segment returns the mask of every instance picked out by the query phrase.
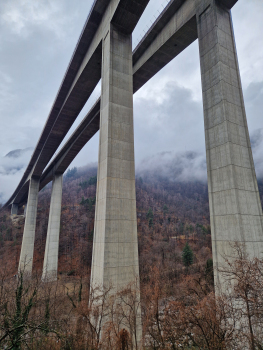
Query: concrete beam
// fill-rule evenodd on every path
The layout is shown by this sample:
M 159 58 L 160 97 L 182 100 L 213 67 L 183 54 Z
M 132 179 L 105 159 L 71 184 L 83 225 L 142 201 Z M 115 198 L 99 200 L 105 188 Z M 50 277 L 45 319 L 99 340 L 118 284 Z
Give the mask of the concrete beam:
M 218 0 L 218 3 L 222 5 L 228 9 L 230 9 L 236 4 L 238 0 Z
M 202 83 L 207 164 L 210 215 L 212 238 L 213 259 L 215 270 L 215 285 L 223 291 L 226 291 L 222 275 L 216 270 L 224 265 L 224 256 L 233 257 L 233 246 L 235 242 L 244 243 L 246 251 L 250 257 L 262 257 L 263 251 L 263 218 L 249 136 L 238 63 L 230 11 L 214 0 L 204 9 L 200 7 L 197 17 Z
M 108 26 L 111 21 L 116 25 L 121 26 L 125 15 L 126 30 L 132 32 L 147 4 L 150 0 L 132 0 L 133 8 L 130 7 L 131 0 L 111 0 L 110 4 L 105 8 L 104 13 L 79 68 L 75 75 L 74 79 L 61 107 L 56 120 L 50 132 L 40 153 L 36 163 L 29 176 L 41 176 L 42 172 L 54 154 L 91 94 L 95 88 L 101 77 L 101 43 L 106 34 Z
M 54 149 L 58 146 L 59 138 L 63 136 L 69 126 L 66 122 L 64 127 L 60 120 L 54 127 L 53 132 L 45 146 L 46 149 L 42 152 L 45 137 L 49 134 L 51 126 L 54 125 L 55 117 L 63 107 L 63 103 L 68 100 L 64 107 L 69 107 L 69 114 L 63 117 L 71 123 L 72 111 L 69 99 L 71 93 L 75 92 L 80 106 L 85 102 L 78 97 L 77 88 L 81 75 L 84 81 L 89 75 L 89 66 L 98 73 L 101 60 L 99 56 L 100 44 L 102 38 L 101 33 L 105 33 L 108 18 L 124 31 L 125 13 L 130 11 L 130 21 L 127 25 L 126 32 L 130 32 L 134 26 L 134 18 L 138 19 L 138 13 L 143 10 L 142 3 L 145 7 L 148 1 L 143 2 L 137 1 L 132 5 L 128 1 L 113 2 L 111 8 L 107 9 L 106 0 L 95 1 L 93 8 L 85 25 L 71 62 L 58 95 L 52 112 L 44 128 L 45 132 L 41 137 L 27 169 L 18 187 L 7 203 L 5 207 L 16 201 L 20 203 L 26 200 L 27 190 L 25 186 L 25 181 L 30 173 L 32 174 L 38 156 L 38 166 L 34 169 L 39 176 L 54 152 Z M 135 92 L 154 75 L 197 38 L 196 21 L 196 9 L 203 7 L 203 12 L 211 2 L 207 0 L 171 0 L 134 51 L 133 56 L 133 64 L 134 80 L 133 91 Z M 65 171 L 78 152 L 84 145 L 83 137 L 79 150 L 74 147 L 68 152 L 68 156 L 63 157 L 63 164 L 58 171 Z M 95 119 L 88 124 L 91 130 L 87 132 L 87 141 L 93 136 L 91 131 L 97 132 L 99 123 Z M 232 7 L 236 1 L 228 0 L 222 0 L 224 6 Z M 45 171 L 45 184 L 52 180 L 54 172 L 47 179 Z M 95 64 L 91 64 L 91 58 L 97 48 L 99 52 L 93 57 Z M 98 80 L 98 76 L 93 83 L 94 86 Z M 134 17 L 134 10 L 137 15 Z M 82 93 L 80 88 L 80 98 Z M 99 107 L 99 101 L 96 106 Z
M 18 204 L 13 203 L 11 209 L 11 215 L 17 215 L 18 211 Z
M 57 149 L 67 133 L 82 109 L 86 102 L 98 83 L 101 77 L 101 44 L 99 44 L 93 54 L 90 58 L 81 75 L 76 83 L 68 95 L 49 134 L 46 139 L 44 146 L 41 151 L 37 161 L 32 171 L 32 175 L 36 176 L 40 176 L 56 150 Z
M 155 21 L 151 27 L 143 37 L 133 52 L 133 64 L 135 64 L 141 57 L 149 47 L 156 39 L 159 35 L 164 29 L 179 9 L 186 1 L 187 0 L 171 0 L 162 12 Z
M 133 91 L 134 93 L 146 83 L 150 78 L 164 67 L 168 63 L 181 52 L 197 38 L 196 16 L 192 17 L 195 12 L 195 7 L 193 1 L 190 6 L 181 0 L 179 1 L 174 1 L 170 4 L 165 9 L 138 47 L 133 51 Z M 100 100 L 98 100 L 62 149 L 41 177 L 41 183 L 40 188 L 42 188 L 51 181 L 53 176 L 56 172 L 61 173 L 65 171 L 76 156 L 84 146 L 99 129 L 99 122 Z M 161 36 L 156 36 L 156 32 L 162 28 Z M 153 39 L 155 35 L 155 39 L 150 44 L 149 37 Z M 176 11 L 174 14 L 170 11 Z M 166 22 L 169 17 L 170 21 Z
M 139 279 L 137 228 L 135 185 L 134 146 L 133 119 L 133 95 L 132 72 L 132 38 L 130 34 L 122 33 L 116 26 L 111 25 L 107 34 L 103 41 L 102 86 L 100 121 L 100 132 L 98 174 L 94 231 L 91 277 L 91 288 L 112 286 L 111 294 L 114 294 L 131 283 L 137 284 Z M 140 314 L 138 314 L 136 329 L 138 342 L 142 335 Z
M 20 204 L 27 202 L 28 193 L 29 189 L 30 180 L 31 179 L 27 180 L 21 188 L 21 189 L 15 198 L 14 201 Z
M 134 92 L 138 91 L 142 86 L 186 48 L 197 39 L 196 15 L 189 19 L 186 23 L 167 38 L 164 39 L 161 35 L 152 43 L 144 53 L 137 61 L 134 65 L 133 72 L 134 70 Z M 169 25 L 163 30 L 169 32 Z
M 101 77 L 101 42 L 106 33 L 105 30 L 112 20 L 115 24 L 122 27 L 124 16 L 126 23 L 126 29 L 130 32 L 132 32 L 136 24 L 149 1 L 150 0 L 133 0 L 133 7 L 131 8 L 129 0 L 96 0 L 87 19 L 66 73 L 39 140 L 26 170 L 17 188 L 5 206 L 10 205 L 18 194 L 25 183 L 33 176 L 41 176 L 42 172 L 52 157 L 73 123 L 93 90 Z M 133 12 L 136 8 L 136 13 Z
M 18 272 L 22 272 L 31 275 L 32 271 L 33 259 L 34 248 L 35 234 L 36 220 L 38 199 L 39 185 L 39 178 L 31 178 L 29 188 L 28 198 L 26 210 L 26 215 L 23 236 Z
M 6 206 L 10 205 L 23 187 L 34 167 L 45 144 L 47 137 L 51 131 L 55 121 L 61 109 L 70 89 L 81 64 L 90 45 L 98 29 L 106 9 L 109 4 L 109 0 L 96 0 L 94 2 L 82 31 L 66 72 L 48 117 L 45 125 L 29 163 L 21 180 L 13 194 L 5 205 Z
M 49 166 L 45 171 L 41 177 L 40 184 L 40 190 L 53 179 L 54 174 L 58 173 L 63 174 L 76 156 L 84 146 L 95 134 L 99 129 L 100 98 L 91 109 L 67 142 L 54 159 Z
M 60 222 L 61 218 L 61 209 L 62 193 L 62 189 L 63 175 L 62 174 L 58 175 L 55 175 L 53 179 L 51 198 L 48 226 L 46 242 L 44 261 L 43 267 L 42 280 L 45 281 L 53 281 L 57 280 L 58 259 L 59 245 Z

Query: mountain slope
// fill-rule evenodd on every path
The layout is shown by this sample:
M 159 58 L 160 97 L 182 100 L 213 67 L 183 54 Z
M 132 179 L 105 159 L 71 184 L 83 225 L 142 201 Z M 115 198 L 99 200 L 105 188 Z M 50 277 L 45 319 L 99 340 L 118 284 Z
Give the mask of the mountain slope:
M 193 272 L 204 267 L 207 259 L 211 257 L 211 242 L 207 184 L 202 182 L 175 182 L 155 172 L 144 172 L 142 176 L 136 179 L 137 214 L 140 266 L 141 279 L 146 279 L 152 266 L 158 265 L 170 281 L 174 282 L 179 279 L 184 269 L 181 256 L 184 245 L 188 240 L 195 254 Z M 88 272 L 91 264 L 96 192 L 96 167 L 86 167 L 69 170 L 64 177 L 59 252 L 59 273 L 67 275 L 77 275 Z M 0 215 L 0 258 L 1 264 L 8 263 L 12 268 L 14 274 L 17 269 L 22 238 L 24 219 L 18 216 L 12 222 L 9 211 Z M 51 192 L 51 185 L 47 185 L 40 193 L 39 198 L 34 259 L 34 268 L 41 270 L 43 262 Z M 263 180 L 258 183 L 262 200 L 263 198 Z

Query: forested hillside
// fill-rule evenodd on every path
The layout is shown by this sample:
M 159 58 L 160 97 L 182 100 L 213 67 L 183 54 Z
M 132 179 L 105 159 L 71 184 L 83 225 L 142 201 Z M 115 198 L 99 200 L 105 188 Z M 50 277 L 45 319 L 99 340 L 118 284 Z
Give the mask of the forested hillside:
M 174 282 L 179 278 L 184 268 L 182 257 L 182 252 L 187 240 L 194 253 L 194 259 L 191 272 L 194 272 L 204 268 L 206 262 L 211 256 L 211 241 L 209 216 L 208 193 L 207 184 L 200 182 L 174 182 L 153 172 L 143 173 L 143 176 L 136 176 L 137 215 L 141 280 L 148 279 L 149 269 L 153 266 L 159 266 L 163 275 Z M 59 253 L 59 274 L 69 276 L 89 273 L 91 263 L 95 208 L 96 186 L 96 167 L 72 168 L 64 175 Z M 16 272 L 18 264 L 23 231 L 24 218 L 18 215 L 11 220 L 9 211 L 0 214 L 0 257 L 3 264 L 7 262 L 12 268 L 12 273 Z M 39 193 L 39 196 L 34 261 L 34 269 L 42 269 L 47 228 L 51 190 L 51 183 Z M 263 181 L 259 181 L 261 200 L 263 197 Z
M 210 243 L 210 233 L 207 184 L 198 182 L 186 183 L 172 182 L 153 173 L 149 173 L 136 179 L 137 214 L 141 276 L 147 276 L 149 267 L 155 265 L 161 265 L 164 272 L 171 278 L 175 278 L 182 269 L 182 249 L 187 239 L 195 252 L 195 263 L 202 263 L 211 256 Z M 96 187 L 96 175 L 97 169 L 94 167 L 72 168 L 64 175 L 59 255 L 59 274 L 75 275 L 84 269 L 88 271 L 91 263 L 93 231 L 94 225 Z M 24 218 L 19 216 L 15 217 L 12 224 L 9 211 L 0 216 L 1 224 L 0 242 L 1 248 L 1 257 L 7 259 L 16 272 L 22 238 Z M 34 266 L 37 270 L 42 268 L 45 245 L 51 190 L 50 184 L 40 192 L 39 197 L 34 262 Z
M 207 184 L 200 182 L 174 182 L 154 172 L 143 172 L 136 179 L 137 212 L 140 274 L 140 306 L 142 314 L 143 338 L 144 349 L 206 349 L 212 350 L 241 349 L 240 344 L 248 343 L 260 344 L 250 349 L 261 349 L 263 342 L 261 329 L 263 324 L 262 299 L 263 282 L 262 273 L 263 260 L 248 261 L 241 246 L 236 245 L 237 260 L 228 264 L 224 273 L 232 279 L 233 273 L 238 276 L 236 289 L 231 295 L 215 298 L 214 291 L 213 270 Z M 0 212 L 0 278 L 1 282 L 0 297 L 2 344 L 23 344 L 22 349 L 104 349 L 133 349 L 131 340 L 136 334 L 137 309 L 133 287 L 129 286 L 119 292 L 116 301 L 123 300 L 129 303 L 128 316 L 123 310 L 121 304 L 113 306 L 114 300 L 107 296 L 111 289 L 100 291 L 102 299 L 106 302 L 104 311 L 100 310 L 94 292 L 89 286 L 95 209 L 96 181 L 97 168 L 91 167 L 68 170 L 64 177 L 59 254 L 59 268 L 58 281 L 53 283 L 41 283 L 41 272 L 43 263 L 51 190 L 50 184 L 40 192 L 39 197 L 34 258 L 34 271 L 32 279 L 12 278 L 17 271 L 23 231 L 24 219 L 22 215 L 10 216 L 10 212 Z M 108 322 L 106 333 L 101 333 L 98 315 Z M 125 318 L 130 334 L 124 333 L 120 326 Z M 261 200 L 263 196 L 263 182 L 259 181 Z M 251 327 L 244 326 L 243 321 L 249 319 Z M 249 300 L 248 311 L 241 305 Z M 24 318 L 19 318 L 22 309 Z M 113 318 L 109 322 L 108 314 Z M 22 340 L 17 338 L 18 332 Z

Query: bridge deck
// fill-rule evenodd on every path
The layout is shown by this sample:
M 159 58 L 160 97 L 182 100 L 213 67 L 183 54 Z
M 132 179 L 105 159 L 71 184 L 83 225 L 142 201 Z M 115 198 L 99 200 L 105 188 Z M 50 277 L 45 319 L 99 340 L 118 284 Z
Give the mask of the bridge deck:
M 82 32 L 44 128 L 27 168 L 17 188 L 4 207 L 14 203 L 22 204 L 26 199 L 28 188 L 28 181 L 31 175 L 41 177 L 40 189 L 51 181 L 54 173 L 63 173 L 84 146 L 99 129 L 99 119 L 100 99 L 87 115 L 62 149 L 42 175 L 45 168 L 69 130 L 88 98 L 99 81 L 101 76 L 101 46 L 102 34 L 96 39 L 97 31 L 103 23 L 103 17 L 107 9 L 108 0 L 98 0 L 94 3 Z M 197 29 L 195 11 L 195 1 L 189 2 L 185 0 L 171 0 L 133 52 L 133 90 L 135 94 L 148 80 L 193 42 L 197 39 Z M 115 8 L 108 15 L 112 16 L 112 22 L 127 32 L 132 32 L 149 0 L 115 0 Z M 231 8 L 238 0 L 221 0 L 226 7 Z M 179 19 L 174 19 L 176 15 Z

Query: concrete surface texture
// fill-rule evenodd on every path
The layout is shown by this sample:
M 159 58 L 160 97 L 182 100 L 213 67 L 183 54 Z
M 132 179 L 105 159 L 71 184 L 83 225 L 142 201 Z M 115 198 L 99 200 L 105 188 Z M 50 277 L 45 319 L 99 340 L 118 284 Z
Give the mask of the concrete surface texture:
M 92 262 L 91 285 L 94 288 L 98 286 L 104 287 L 113 286 L 112 294 L 120 290 L 129 284 L 137 281 L 139 277 L 137 231 L 135 184 L 134 150 L 133 113 L 132 55 L 132 42 L 131 35 L 123 34 L 110 24 L 109 30 L 103 41 L 102 72 L 102 90 L 101 103 L 100 126 L 99 156 L 97 190 L 95 220 Z M 137 331 L 139 339 L 141 336 L 141 328 L 140 323 Z
M 93 4 L 75 49 L 47 120 L 27 168 L 18 186 L 4 207 L 8 206 L 14 202 L 20 204 L 24 198 L 27 190 L 25 185 L 32 176 L 40 177 L 42 173 L 64 138 L 101 78 L 101 55 L 102 41 L 105 36 L 108 27 L 111 22 L 126 32 L 131 34 L 140 18 L 149 0 L 96 0 Z
M 26 213 L 23 237 L 18 270 L 27 274 L 31 274 L 32 272 L 33 257 L 35 236 L 36 219 L 37 211 L 38 198 L 39 186 L 39 179 L 32 177 L 29 184 L 29 188 L 28 199 L 26 209 Z
M 17 215 L 18 211 L 18 204 L 13 203 L 11 207 L 11 215 Z
M 222 265 L 225 255 L 232 255 L 232 246 L 235 241 L 245 244 L 248 254 L 252 257 L 263 256 L 263 233 L 262 212 L 248 131 L 230 10 L 238 0 L 172 0 L 131 55 L 131 34 L 149 0 L 97 0 L 86 23 L 53 107 L 32 158 L 20 184 L 5 206 L 13 203 L 12 214 L 16 213 L 18 205 L 24 204 L 28 190 L 28 203 L 19 268 L 32 271 L 37 201 L 39 182 L 33 175 L 41 176 L 42 187 L 50 181 L 55 171 L 63 173 L 87 141 L 100 129 L 99 164 L 91 284 L 104 286 L 113 284 L 115 292 L 139 277 L 138 260 L 133 137 L 133 94 L 151 78 L 198 37 L 199 41 L 206 145 L 213 256 L 215 267 Z M 62 178 L 56 177 L 53 185 L 44 271 L 57 271 L 57 252 L 61 198 Z M 102 96 L 42 175 L 44 169 L 97 83 L 102 76 Z M 219 286 L 220 276 L 216 271 L 215 280 Z
M 234 253 L 232 248 L 235 241 L 245 243 L 246 250 L 250 257 L 262 257 L 263 249 L 263 237 L 262 212 L 248 131 L 237 57 L 230 11 L 223 7 L 219 6 L 217 1 L 213 0 L 209 6 L 204 9 L 200 7 L 197 17 L 201 69 L 206 148 L 210 213 L 212 234 L 212 243 L 214 267 L 223 267 L 224 256 L 230 256 Z M 215 282 L 218 287 L 222 276 L 216 271 Z
M 139 89 L 169 62 L 181 52 L 195 40 L 197 39 L 197 29 L 195 11 L 195 2 L 192 0 L 188 1 L 176 0 L 169 5 L 158 19 L 151 29 L 133 52 L 133 94 Z M 40 189 L 52 180 L 54 172 L 63 173 L 68 167 L 72 161 L 84 146 L 95 134 L 99 130 L 100 108 L 100 98 L 87 114 L 79 126 L 66 143 L 51 163 L 45 170 L 40 179 Z M 86 65 L 81 65 L 80 70 L 82 69 Z M 104 27 L 104 37 L 106 33 L 106 29 Z M 97 64 L 96 70 L 101 66 Z M 102 30 L 99 26 L 98 30 Z M 87 60 L 85 55 L 85 61 Z
M 59 239 L 60 227 L 61 211 L 62 191 L 63 175 L 59 174 L 54 176 L 52 186 L 51 201 L 50 206 L 48 226 L 43 268 L 42 280 L 47 281 L 45 280 L 52 281 L 57 280 L 58 257 L 59 247 Z
M 111 22 L 126 33 L 131 33 L 149 0 L 134 0 L 130 2 L 123 0 L 112 0 L 108 8 L 106 0 L 97 0 L 94 5 L 85 24 L 78 43 L 49 117 L 27 169 L 20 183 L 5 207 L 13 203 L 18 203 L 20 207 L 26 201 L 28 190 L 28 180 L 33 176 L 41 176 L 40 182 L 40 189 L 53 180 L 53 173 L 63 173 L 82 148 L 99 129 L 99 115 L 90 120 L 95 111 L 100 109 L 100 99 L 79 127 L 42 175 L 41 174 L 68 129 L 80 110 L 81 106 L 87 99 L 90 93 L 101 77 L 101 60 L 102 40 L 105 36 L 109 23 Z M 175 57 L 179 54 L 197 38 L 196 9 L 200 6 L 204 9 L 210 4 L 210 0 L 171 0 L 136 48 L 133 53 L 133 89 L 134 93 Z M 229 0 L 223 0 L 224 6 L 231 8 L 237 1 Z M 56 119 L 58 111 L 61 115 Z M 63 108 L 59 107 L 62 102 Z
M 102 92 L 100 125 L 99 161 L 96 208 L 94 242 L 92 268 L 92 284 L 106 284 L 113 282 L 117 289 L 125 285 L 138 277 L 138 255 L 135 187 L 134 152 L 133 127 L 133 103 L 132 80 L 132 63 L 131 36 L 122 34 L 111 25 L 108 33 L 103 43 Z

